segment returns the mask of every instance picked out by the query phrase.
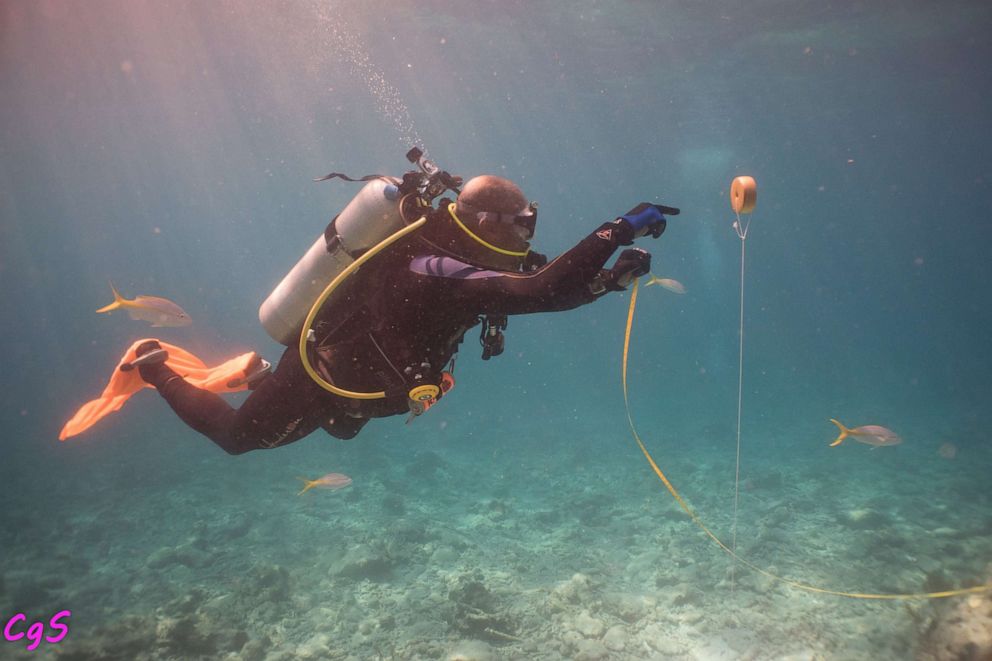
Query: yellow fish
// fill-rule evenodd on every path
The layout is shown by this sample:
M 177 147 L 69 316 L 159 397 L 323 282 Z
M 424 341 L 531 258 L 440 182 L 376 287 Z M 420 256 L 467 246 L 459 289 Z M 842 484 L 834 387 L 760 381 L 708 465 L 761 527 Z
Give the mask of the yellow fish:
M 300 495 L 313 488 L 321 488 L 331 490 L 336 490 L 344 488 L 348 486 L 352 483 L 352 479 L 346 475 L 338 473 L 330 473 L 315 480 L 309 480 L 303 476 L 297 478 L 304 482 L 304 488 L 297 494 Z
M 117 309 L 126 309 L 131 319 L 140 320 L 148 322 L 154 327 L 179 327 L 191 325 L 192 320 L 186 312 L 177 304 L 167 299 L 153 296 L 138 296 L 130 300 L 123 298 L 111 282 L 110 285 L 115 299 L 112 303 L 97 310 L 96 313 L 108 313 Z
M 846 437 L 851 436 L 856 440 L 874 447 L 891 446 L 901 443 L 902 439 L 893 431 L 885 427 L 877 425 L 867 425 L 861 426 L 851 429 L 847 428 L 841 423 L 834 419 L 830 419 L 840 430 L 840 435 L 829 445 L 832 447 L 839 445 Z
M 686 290 L 683 284 L 676 280 L 668 278 L 659 278 L 651 273 L 650 277 L 645 286 L 658 285 L 676 294 L 685 294 Z

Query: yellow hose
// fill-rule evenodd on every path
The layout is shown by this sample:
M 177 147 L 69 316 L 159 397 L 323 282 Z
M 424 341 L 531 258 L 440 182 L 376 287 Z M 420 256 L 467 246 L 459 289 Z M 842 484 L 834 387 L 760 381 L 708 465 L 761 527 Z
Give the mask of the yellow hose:
M 654 472 L 682 509 L 705 534 L 726 553 L 745 566 L 769 578 L 797 589 L 813 593 L 868 600 L 911 600 L 944 598 L 970 594 L 976 594 L 992 590 L 992 584 L 983 585 L 960 589 L 934 592 L 891 594 L 882 594 L 851 592 L 832 590 L 802 583 L 778 576 L 744 559 L 718 538 L 689 506 L 663 472 L 646 448 L 634 426 L 628 396 L 627 371 L 629 346 L 638 290 L 638 281 L 635 280 L 631 292 L 624 339 L 622 361 L 622 381 L 624 402 L 629 426 L 635 441 Z
M 326 390 L 342 397 L 363 400 L 380 399 L 386 396 L 385 391 L 375 392 L 364 392 L 350 391 L 336 386 L 321 377 L 312 366 L 307 355 L 308 334 L 317 315 L 325 302 L 333 292 L 342 282 L 370 259 L 394 243 L 423 226 L 427 221 L 426 215 L 397 231 L 367 251 L 339 273 L 325 288 L 311 308 L 303 326 L 299 341 L 299 352 L 303 366 L 309 376 L 319 385 Z

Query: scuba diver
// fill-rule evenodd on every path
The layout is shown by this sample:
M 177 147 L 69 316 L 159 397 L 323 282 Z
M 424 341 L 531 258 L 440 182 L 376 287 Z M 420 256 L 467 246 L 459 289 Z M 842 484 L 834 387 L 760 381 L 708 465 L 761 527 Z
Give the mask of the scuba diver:
M 679 209 L 644 203 L 604 224 L 553 261 L 529 249 L 537 222 L 537 208 L 512 181 L 493 175 L 476 176 L 466 183 L 434 166 L 416 147 L 406 157 L 420 168 L 400 179 L 373 174 L 356 180 L 336 172 L 325 177 L 368 182 L 264 303 L 259 316 L 270 335 L 288 346 L 274 371 L 265 361 L 256 360 L 251 393 L 237 410 L 213 392 L 192 385 L 166 363 L 169 353 L 153 340 L 139 345 L 136 359 L 120 369 L 137 369 L 145 383 L 152 385 L 185 423 L 231 454 L 284 446 L 321 429 L 340 439 L 353 439 L 372 418 L 408 414 L 408 421 L 425 412 L 453 386 L 454 357 L 466 333 L 478 325 L 485 361 L 503 352 L 507 316 L 574 309 L 625 286 L 650 270 L 651 254 L 637 247 L 624 250 L 611 268 L 603 268 L 616 249 L 646 235 L 657 238 L 666 230 L 666 216 L 679 213 Z M 449 190 L 456 198 L 432 202 Z

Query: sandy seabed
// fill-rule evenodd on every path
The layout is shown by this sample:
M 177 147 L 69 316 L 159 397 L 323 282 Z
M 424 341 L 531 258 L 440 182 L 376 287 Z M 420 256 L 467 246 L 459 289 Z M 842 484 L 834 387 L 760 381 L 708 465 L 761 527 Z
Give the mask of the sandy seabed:
M 72 608 L 70 632 L 65 641 L 26 653 L 22 643 L 1 643 L 0 656 L 29 659 L 235 659 L 277 661 L 296 659 L 951 659 L 962 639 L 992 632 L 992 602 L 987 594 L 943 600 L 868 601 L 802 591 L 735 563 L 682 511 L 622 434 L 615 450 L 590 463 L 588 452 L 556 451 L 554 456 L 495 450 L 483 465 L 476 454 L 415 449 L 399 460 L 370 449 L 355 451 L 345 462 L 355 483 L 340 492 L 312 491 L 297 498 L 294 477 L 316 452 L 286 455 L 288 468 L 260 458 L 248 461 L 212 456 L 184 473 L 172 466 L 133 475 L 109 465 L 81 484 L 63 483 L 62 493 L 86 493 L 85 498 L 54 508 L 40 521 L 18 507 L 7 510 L 3 548 L 17 551 L 6 559 L 0 589 L 3 612 L 47 613 Z M 741 483 L 737 546 L 742 556 L 774 574 L 821 587 L 862 592 L 919 592 L 973 585 L 988 579 L 992 557 L 992 517 L 988 487 L 978 489 L 989 457 L 959 456 L 924 462 L 915 480 L 855 459 L 843 487 L 811 462 L 786 469 L 772 462 L 752 466 Z M 660 462 L 706 525 L 726 540 L 732 527 L 733 467 L 700 443 L 696 452 Z M 861 446 L 850 446 L 860 459 L 881 456 Z

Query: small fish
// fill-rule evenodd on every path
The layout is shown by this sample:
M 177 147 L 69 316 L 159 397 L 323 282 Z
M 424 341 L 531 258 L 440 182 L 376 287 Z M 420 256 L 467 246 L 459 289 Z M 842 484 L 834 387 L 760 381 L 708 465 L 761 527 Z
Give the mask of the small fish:
M 115 299 L 112 303 L 97 310 L 96 313 L 108 313 L 117 309 L 126 309 L 131 319 L 149 322 L 152 327 L 179 327 L 191 325 L 192 320 L 186 312 L 177 304 L 167 299 L 153 296 L 138 296 L 131 300 L 126 299 L 120 295 L 112 283 L 110 285 Z
M 335 491 L 347 487 L 352 483 L 352 479 L 346 475 L 339 473 L 329 473 L 315 480 L 310 480 L 304 477 L 297 477 L 304 482 L 305 487 L 297 495 L 301 495 L 309 490 L 313 488 L 320 488 Z
M 840 435 L 830 444 L 830 448 L 838 445 L 848 436 L 852 436 L 858 441 L 875 447 L 890 446 L 899 444 L 903 441 L 896 433 L 886 427 L 875 425 L 867 425 L 861 426 L 851 429 L 847 428 L 841 423 L 834 419 L 830 419 L 841 431 Z
M 950 442 L 944 442 L 938 449 L 938 455 L 945 459 L 954 459 L 956 456 L 958 451 L 957 446 Z
M 645 286 L 658 285 L 676 294 L 685 294 L 686 290 L 683 284 L 676 280 L 668 278 L 659 278 L 651 273 L 650 277 Z

